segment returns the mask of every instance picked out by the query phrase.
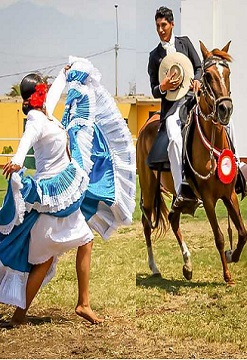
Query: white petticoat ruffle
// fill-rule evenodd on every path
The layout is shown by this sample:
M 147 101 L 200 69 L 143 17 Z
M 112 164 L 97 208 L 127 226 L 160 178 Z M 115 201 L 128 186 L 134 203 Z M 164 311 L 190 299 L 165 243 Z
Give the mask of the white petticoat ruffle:
M 4 265 L 0 261 L 0 302 L 19 307 L 25 309 L 26 307 L 26 287 L 29 274 L 28 272 L 24 272 L 16 271 Z M 43 287 L 47 283 L 54 277 L 56 269 L 57 258 L 54 258 L 53 262 L 48 271 L 42 285 Z
M 42 263 L 49 259 L 52 256 L 60 256 L 65 252 L 73 248 L 76 248 L 89 242 L 93 239 L 93 233 L 87 224 L 83 215 L 79 209 L 69 215 L 61 218 L 41 213 L 31 230 L 28 261 L 32 264 L 37 264 Z
M 80 93 L 85 101 L 77 102 L 78 98 L 76 93 L 75 99 L 68 98 L 71 102 L 66 110 L 70 110 L 69 121 L 64 125 L 67 130 L 75 126 L 79 125 L 80 128 L 77 133 L 77 137 L 78 143 L 83 160 L 90 159 L 86 167 L 88 175 L 93 166 L 89 155 L 92 149 L 92 143 L 86 145 L 83 140 L 83 134 L 86 132 L 89 140 L 92 134 L 92 124 L 96 124 L 108 146 L 111 159 L 113 164 L 115 196 L 114 203 L 110 206 L 100 201 L 96 213 L 87 221 L 91 228 L 95 230 L 106 240 L 112 232 L 122 225 L 129 225 L 132 221 L 132 217 L 135 207 L 136 179 L 136 163 L 135 150 L 132 137 L 127 125 L 120 112 L 113 98 L 105 88 L 100 84 L 101 74 L 88 59 L 70 56 L 69 61 L 71 68 L 65 73 L 61 71 L 48 93 L 47 97 L 48 101 L 49 114 L 51 115 L 58 98 L 66 84 L 66 78 L 69 90 L 74 89 Z M 73 81 L 70 80 L 70 71 L 85 73 L 87 76 L 80 82 L 72 75 Z M 80 111 L 84 114 L 86 109 L 89 111 L 87 119 L 81 118 Z M 85 127 L 88 120 L 88 131 Z M 80 108 L 77 112 L 77 104 Z M 73 95 L 68 92 L 68 96 Z
M 88 221 L 89 226 L 99 233 L 104 239 L 108 239 L 111 234 L 121 225 L 129 225 L 132 221 L 132 215 L 135 209 L 136 179 L 136 155 L 132 137 L 126 123 L 117 107 L 113 98 L 103 86 L 99 85 L 95 88 L 96 96 L 96 113 L 95 122 L 104 137 L 109 149 L 113 165 L 115 188 L 115 201 L 110 207 L 102 202 L 99 202 L 98 208 L 96 214 L 91 217 Z

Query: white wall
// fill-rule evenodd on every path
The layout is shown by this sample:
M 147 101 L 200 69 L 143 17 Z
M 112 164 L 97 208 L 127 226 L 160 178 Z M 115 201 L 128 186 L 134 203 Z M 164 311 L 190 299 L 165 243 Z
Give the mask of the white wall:
M 234 109 L 232 119 L 235 128 L 238 152 L 241 157 L 247 157 L 247 118 L 246 114 L 247 96 L 247 33 L 246 27 L 247 25 L 247 0 L 181 0 L 181 34 L 189 36 L 201 58 L 201 53 L 199 47 L 199 40 L 201 40 L 208 49 L 211 50 L 216 47 L 222 49 L 230 39 L 232 41 L 230 46 L 229 53 L 233 56 L 233 61 L 231 65 L 231 89 Z

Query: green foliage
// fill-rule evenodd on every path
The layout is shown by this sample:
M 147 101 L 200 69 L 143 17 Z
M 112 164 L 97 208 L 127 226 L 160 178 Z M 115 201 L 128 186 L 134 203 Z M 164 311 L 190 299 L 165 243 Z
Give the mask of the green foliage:
M 12 84 L 11 91 L 5 95 L 8 95 L 6 96 L 16 97 L 21 95 L 20 90 L 20 84 L 14 84 L 13 86 Z
M 11 146 L 4 146 L 2 152 L 2 154 L 9 154 L 13 152 L 13 150 Z

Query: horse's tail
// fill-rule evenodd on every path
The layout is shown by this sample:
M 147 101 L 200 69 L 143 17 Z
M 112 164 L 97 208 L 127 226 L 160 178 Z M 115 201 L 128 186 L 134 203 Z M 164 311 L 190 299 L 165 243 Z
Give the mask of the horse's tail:
M 143 204 L 143 198 L 141 192 L 140 201 L 140 207 L 141 211 L 147 222 L 152 231 L 156 230 L 156 238 L 160 238 L 160 237 L 165 235 L 170 225 L 168 218 L 169 210 L 166 204 L 165 197 L 170 198 L 170 194 L 163 188 L 160 181 L 161 175 L 160 169 L 157 173 L 156 188 L 154 196 L 153 207 L 152 206 L 150 217 L 148 217 L 147 212 Z
M 169 211 L 169 210 L 166 204 L 165 197 L 170 197 L 170 196 L 166 190 L 162 187 L 161 186 L 161 170 L 158 170 L 157 175 L 157 182 L 154 201 L 153 215 L 155 220 L 155 225 L 154 229 L 157 230 L 156 235 L 157 239 L 158 238 L 165 235 L 168 229 L 170 224 L 168 219 Z

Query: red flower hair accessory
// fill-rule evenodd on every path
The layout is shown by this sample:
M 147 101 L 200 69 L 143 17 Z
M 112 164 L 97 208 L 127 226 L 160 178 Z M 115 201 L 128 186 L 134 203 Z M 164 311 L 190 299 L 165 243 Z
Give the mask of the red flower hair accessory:
M 30 96 L 29 101 L 30 105 L 34 108 L 42 108 L 43 104 L 45 100 L 48 88 L 46 84 L 44 83 L 38 83 L 35 88 L 35 92 Z

